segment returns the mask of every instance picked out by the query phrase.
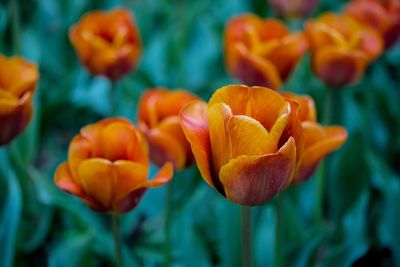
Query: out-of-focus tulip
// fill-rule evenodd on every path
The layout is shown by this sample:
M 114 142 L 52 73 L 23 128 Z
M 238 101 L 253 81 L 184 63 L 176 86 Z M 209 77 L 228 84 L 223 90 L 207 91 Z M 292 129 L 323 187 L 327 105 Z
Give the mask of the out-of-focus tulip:
M 142 49 L 140 35 L 133 18 L 129 11 L 122 9 L 117 9 L 107 12 L 94 11 L 86 14 L 79 23 L 71 27 L 69 34 L 70 39 L 81 60 L 91 73 L 95 75 L 103 75 L 112 80 L 116 80 L 127 74 L 136 68 Z
M 190 144 L 198 167 L 202 176 L 208 184 L 229 200 L 242 205 L 258 205 L 264 203 L 292 182 L 301 154 L 303 143 L 301 126 L 299 125 L 297 103 L 287 101 L 278 93 L 273 90 L 262 87 L 249 87 L 242 85 L 230 85 L 221 88 L 214 93 L 208 103 L 197 101 L 190 103 L 181 110 L 180 117 L 182 128 Z
M 346 15 L 336 15 L 332 13 L 325 13 L 316 20 L 306 23 L 306 32 L 309 38 L 311 48 L 313 53 L 312 58 L 313 69 L 317 76 L 327 84 L 332 87 L 342 87 L 356 82 L 362 76 L 367 65 L 381 54 L 383 47 L 383 41 L 379 34 L 371 28 L 358 22 L 350 16 Z
M 297 102 L 300 107 L 298 115 L 300 119 L 303 130 L 304 144 L 304 151 L 299 163 L 299 167 L 292 183 L 299 183 L 308 179 L 313 173 L 322 159 L 334 151 L 340 148 L 347 139 L 347 132 L 343 127 L 337 126 L 322 126 L 316 122 L 316 114 L 314 101 L 309 96 L 297 95 L 289 93 L 283 93 L 283 95 L 286 99 Z
M 179 113 L 183 106 L 194 100 L 198 100 L 198 98 L 187 91 L 181 90 L 171 91 L 164 88 L 157 88 L 145 92 L 142 96 L 139 103 L 139 113 L 138 115 L 139 127 L 145 135 L 148 141 L 150 149 L 150 157 L 153 162 L 159 166 L 163 165 L 166 162 L 171 161 L 176 169 L 180 170 L 192 163 L 193 157 L 190 146 L 185 137 L 179 121 Z
M 384 39 L 386 48 L 389 48 L 393 46 L 399 38 L 400 34 L 400 2 L 397 0 L 354 0 L 348 4 L 345 9 L 345 13 L 350 15 L 359 21 L 368 25 L 377 30 L 381 34 Z
M 264 20 L 252 14 L 243 14 L 230 20 L 225 31 L 224 44 L 226 64 L 228 71 L 237 78 L 247 85 L 252 85 L 265 86 L 276 90 L 280 88 L 282 84 L 290 75 L 302 56 L 308 50 L 308 44 L 307 39 L 303 33 L 290 33 L 284 24 L 278 21 L 271 19 Z
M 57 186 L 61 189 L 82 199 L 88 206 L 97 211 L 107 212 L 109 211 L 121 213 L 129 211 L 137 205 L 147 188 L 160 186 L 166 183 L 172 178 L 173 168 L 171 163 L 165 164 L 153 180 L 147 180 L 149 169 L 149 163 L 147 142 L 137 128 L 127 120 L 120 118 L 105 119 L 82 128 L 79 134 L 75 136 L 69 146 L 68 159 L 57 168 L 54 179 Z
M 270 5 L 273 10 L 278 13 L 278 15 L 289 18 L 303 18 L 309 16 L 319 4 L 319 0 L 269 0 Z
M 38 70 L 36 65 L 28 62 L 24 59 L 20 57 L 12 57 L 8 58 L 0 54 L 0 146 L 8 143 L 23 131 L 31 119 L 33 110 L 32 105 L 32 98 L 38 81 L 39 75 Z

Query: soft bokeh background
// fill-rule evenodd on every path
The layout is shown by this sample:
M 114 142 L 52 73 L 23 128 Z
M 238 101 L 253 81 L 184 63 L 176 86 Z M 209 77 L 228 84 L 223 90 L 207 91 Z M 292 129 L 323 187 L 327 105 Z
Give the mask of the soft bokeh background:
M 0 266 L 10 266 L 14 254 L 14 266 L 113 266 L 113 248 L 109 218 L 105 215 L 93 212 L 79 201 L 56 188 L 53 182 L 53 174 L 57 165 L 66 158 L 69 141 L 82 127 L 108 115 L 110 111 L 109 98 L 110 83 L 104 78 L 91 76 L 81 67 L 68 39 L 68 28 L 80 19 L 85 12 L 97 9 L 107 10 L 117 6 L 128 8 L 134 12 L 143 40 L 144 52 L 137 70 L 122 80 L 117 113 L 136 122 L 136 105 L 142 91 L 157 86 L 188 89 L 206 99 L 220 86 L 237 82 L 226 74 L 223 61 L 222 39 L 224 26 L 229 18 L 243 12 L 253 12 L 264 17 L 275 16 L 265 0 L 124 0 L 19 0 L 20 16 L 21 54 L 39 65 L 41 76 L 35 100 L 35 114 L 30 126 L 10 147 L 13 167 L 9 166 L 4 147 L 0 152 Z M 385 53 L 369 67 L 363 80 L 356 85 L 336 92 L 335 97 L 332 123 L 345 125 L 349 132 L 349 138 L 344 147 L 329 158 L 329 174 L 324 194 L 326 222 L 322 228 L 314 222 L 315 179 L 311 179 L 302 185 L 291 187 L 270 202 L 253 209 L 255 266 L 273 266 L 277 258 L 283 259 L 285 266 L 400 266 L 400 45 Z M 239 207 L 225 200 L 203 182 L 195 166 L 176 174 L 173 182 L 171 231 L 174 266 L 240 266 L 241 257 Z M 122 217 L 125 266 L 162 266 L 164 259 L 164 243 L 165 187 L 148 191 L 137 208 Z M 326 87 L 311 73 L 309 58 L 306 54 L 284 89 L 313 95 L 321 115 L 325 99 Z M 0 0 L 0 52 L 10 56 L 13 52 L 10 9 L 6 0 Z M 339 11 L 343 1 L 324 0 L 312 16 L 328 10 Z M 301 29 L 302 22 L 286 21 L 293 29 Z M 282 206 L 277 214 L 277 202 Z M 276 242 L 276 230 L 281 240 Z

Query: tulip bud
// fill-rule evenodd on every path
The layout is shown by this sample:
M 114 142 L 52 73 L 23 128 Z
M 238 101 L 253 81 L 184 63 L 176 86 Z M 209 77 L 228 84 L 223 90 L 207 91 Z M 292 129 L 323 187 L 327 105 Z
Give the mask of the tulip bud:
M 112 80 L 117 80 L 131 72 L 136 68 L 142 49 L 140 35 L 133 18 L 129 11 L 122 9 L 117 9 L 107 12 L 96 11 L 87 13 L 77 24 L 71 27 L 69 35 L 71 41 L 82 62 L 93 75 L 102 75 Z
M 75 136 L 69 146 L 68 159 L 57 168 L 54 179 L 56 185 L 63 190 L 78 197 L 94 210 L 104 212 L 115 212 L 122 213 L 133 209 L 139 202 L 147 188 L 160 186 L 166 183 L 172 178 L 173 172 L 172 164 L 166 163 L 152 181 L 147 179 L 149 172 L 149 163 L 147 143 L 137 128 L 127 120 L 120 118 L 105 119 L 82 128 L 79 134 Z
M 183 133 L 179 120 L 179 112 L 185 105 L 194 100 L 198 100 L 198 98 L 189 92 L 184 90 L 170 91 L 164 88 L 156 88 L 145 92 L 142 96 L 139 102 L 139 112 L 138 119 L 140 128 L 146 137 L 149 143 L 151 160 L 157 165 L 160 166 L 171 160 L 176 169 L 180 170 L 192 163 L 193 157 L 190 147 Z
M 38 81 L 39 75 L 38 70 L 36 65 L 28 62 L 24 59 L 20 57 L 12 57 L 8 58 L 0 54 L 0 146 L 8 143 L 25 129 L 31 118 L 33 110 L 32 105 L 32 98 Z

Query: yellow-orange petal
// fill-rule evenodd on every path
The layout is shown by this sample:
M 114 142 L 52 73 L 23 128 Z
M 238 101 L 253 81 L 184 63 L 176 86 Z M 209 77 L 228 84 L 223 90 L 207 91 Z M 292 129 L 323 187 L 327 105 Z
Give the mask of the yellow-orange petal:
M 178 116 L 172 116 L 166 118 L 155 128 L 149 130 L 145 132 L 145 134 L 149 143 L 151 160 L 158 166 L 163 166 L 166 162 L 171 161 L 176 169 L 180 170 L 184 168 L 190 156 L 191 151 L 188 143 L 185 137 L 180 124 Z
M 144 184 L 144 187 L 158 187 L 163 185 L 171 180 L 173 176 L 173 167 L 172 163 L 168 162 L 164 164 L 158 172 L 151 180 L 147 180 Z
M 80 185 L 73 179 L 70 171 L 67 162 L 63 162 L 65 163 L 60 164 L 57 169 L 54 176 L 54 181 L 57 186 L 58 187 L 64 191 L 65 191 L 76 196 L 81 197 L 85 194 L 84 193 Z
M 83 136 L 78 134 L 72 140 L 69 146 L 68 153 L 68 159 L 69 169 L 71 173 L 73 179 L 76 179 L 73 177 L 78 177 L 78 169 L 81 162 L 94 156 L 93 153 L 93 148 L 90 142 L 84 137 Z
M 220 102 L 225 103 L 230 107 L 234 115 L 246 115 L 255 119 L 261 123 L 269 132 L 275 122 L 283 113 L 287 113 L 290 108 L 284 98 L 278 93 L 271 89 L 263 87 L 250 87 L 242 85 L 228 85 L 217 90 L 212 96 L 209 101 L 209 107 Z
M 232 160 L 221 168 L 219 176 L 224 188 L 227 198 L 237 204 L 249 206 L 259 205 L 264 203 L 276 195 L 285 185 L 290 177 L 296 162 L 296 149 L 294 139 L 290 138 L 286 144 L 276 153 L 259 156 L 242 156 Z
M 309 96 L 307 95 L 298 95 L 288 92 L 283 92 L 282 95 L 283 96 L 288 99 L 293 100 L 299 104 L 300 105 L 299 112 L 299 117 L 300 121 L 316 121 L 316 109 L 314 100 Z
M 243 44 L 239 43 L 232 47 L 231 52 L 228 53 L 228 57 L 227 61 L 231 73 L 245 84 L 251 86 L 263 86 L 278 90 L 282 84 L 282 80 L 276 67 L 268 59 L 252 54 Z
M 183 108 L 180 113 L 180 122 L 184 133 L 187 139 L 191 146 L 192 151 L 196 162 L 200 172 L 202 176 L 208 184 L 214 188 L 216 188 L 216 185 L 212 177 L 211 170 L 211 146 L 209 134 L 209 125 L 208 121 L 207 112 L 208 107 L 206 103 L 201 101 L 193 101 Z
M 0 87 L 0 116 L 4 116 L 9 114 L 15 111 L 18 106 L 19 100 L 19 98 L 10 92 L 3 90 L 2 91 Z
M 114 191 L 117 178 L 112 164 L 109 160 L 98 158 L 94 158 L 83 161 L 79 166 L 78 174 L 79 176 L 79 182 L 87 195 L 94 199 L 106 210 L 111 210 L 115 192 Z
M 347 138 L 347 132 L 344 128 L 337 126 L 331 126 L 325 127 L 313 122 L 303 122 L 304 135 L 305 139 L 305 149 L 302 160 L 301 160 L 299 169 L 296 176 L 293 181 L 293 183 L 299 183 L 305 180 L 310 177 L 315 170 L 320 160 L 321 160 L 329 154 L 341 147 Z
M 362 75 L 365 69 L 367 62 L 367 57 L 363 53 L 356 51 L 349 51 L 341 49 L 338 49 L 334 47 L 330 47 L 317 52 L 314 56 L 313 61 L 313 66 L 314 70 L 319 77 L 321 79 L 327 84 L 332 87 L 336 88 L 345 86 L 353 83 L 357 81 Z

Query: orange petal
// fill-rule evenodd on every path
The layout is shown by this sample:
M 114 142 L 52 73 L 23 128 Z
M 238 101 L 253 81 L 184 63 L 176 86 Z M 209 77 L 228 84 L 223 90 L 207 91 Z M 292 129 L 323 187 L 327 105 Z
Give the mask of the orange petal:
M 305 149 L 301 163 L 297 174 L 294 180 L 294 183 L 298 183 L 303 181 L 310 177 L 316 168 L 320 160 L 321 160 L 329 154 L 341 147 L 347 138 L 347 131 L 343 128 L 338 126 L 334 126 L 324 127 L 316 123 L 310 122 L 305 122 L 301 125 L 303 125 L 305 141 Z
M 217 90 L 212 96 L 209 101 L 209 106 L 221 102 L 226 104 L 231 108 L 233 115 L 246 115 L 253 118 L 258 121 L 269 131 L 270 131 L 275 121 L 284 113 L 288 113 L 289 107 L 284 98 L 278 93 L 270 89 L 262 87 L 249 87 L 242 85 L 228 85 Z
M 293 100 L 299 104 L 300 105 L 299 112 L 299 119 L 302 121 L 316 121 L 316 112 L 315 103 L 313 99 L 310 96 L 306 95 L 299 95 L 288 92 L 283 92 L 282 95 L 283 96 L 288 99 Z
M 79 181 L 86 194 L 96 200 L 106 210 L 111 210 L 113 202 L 115 195 L 115 189 L 117 178 L 113 166 L 111 162 L 105 159 L 95 158 L 83 161 L 79 166 Z
M 241 44 L 236 44 L 232 49 L 228 57 L 231 57 L 228 60 L 230 72 L 244 83 L 250 86 L 265 86 L 273 89 L 278 90 L 282 84 L 282 80 L 276 67 L 269 60 L 264 58 L 264 57 L 253 54 L 246 48 Z
M 144 187 L 158 187 L 163 185 L 171 180 L 173 176 L 173 167 L 172 163 L 168 162 L 159 170 L 159 171 L 154 177 L 154 178 L 145 182 Z
M 171 116 L 163 120 L 157 127 L 150 130 L 145 133 L 149 142 L 150 150 L 150 156 L 152 160 L 156 165 L 161 166 L 170 160 L 173 163 L 175 168 L 179 170 L 184 168 L 187 161 L 191 154 L 190 146 L 187 141 L 182 130 L 181 126 L 179 122 L 179 117 L 175 116 Z
M 191 146 L 192 151 L 196 161 L 197 165 L 202 176 L 208 184 L 214 188 L 216 187 L 215 183 L 212 177 L 210 164 L 211 162 L 211 146 L 209 134 L 209 126 L 208 122 L 207 111 L 208 107 L 206 103 L 201 101 L 194 101 L 183 108 L 180 113 L 180 122 L 184 133 L 187 139 Z
M 18 106 L 19 100 L 19 98 L 13 94 L 0 88 L 0 116 L 8 115 L 9 114 L 15 111 Z
M 362 75 L 366 66 L 367 61 L 367 57 L 363 53 L 355 51 L 349 51 L 332 47 L 330 48 L 326 48 L 318 52 L 314 55 L 313 62 L 313 66 L 314 70 L 321 79 L 331 87 L 342 87 L 353 83 L 357 81 Z
M 72 140 L 69 146 L 68 153 L 68 159 L 69 169 L 72 175 L 73 180 L 75 178 L 73 177 L 78 177 L 78 170 L 79 166 L 82 161 L 93 157 L 93 151 L 91 143 L 84 137 L 81 135 L 76 135 Z
M 264 203 L 276 195 L 284 187 L 291 175 L 293 168 L 295 168 L 296 154 L 296 146 L 292 137 L 279 151 L 273 154 L 258 156 L 242 156 L 232 160 L 227 164 L 221 168 L 220 175 L 220 179 L 224 187 L 227 198 L 237 204 L 250 206 L 259 205 Z
M 64 191 L 65 191 L 76 196 L 81 197 L 85 194 L 84 193 L 82 189 L 78 183 L 76 183 L 72 176 L 68 166 L 68 163 L 64 162 L 65 163 L 60 164 L 57 169 L 54 176 L 54 181 L 57 186 Z

